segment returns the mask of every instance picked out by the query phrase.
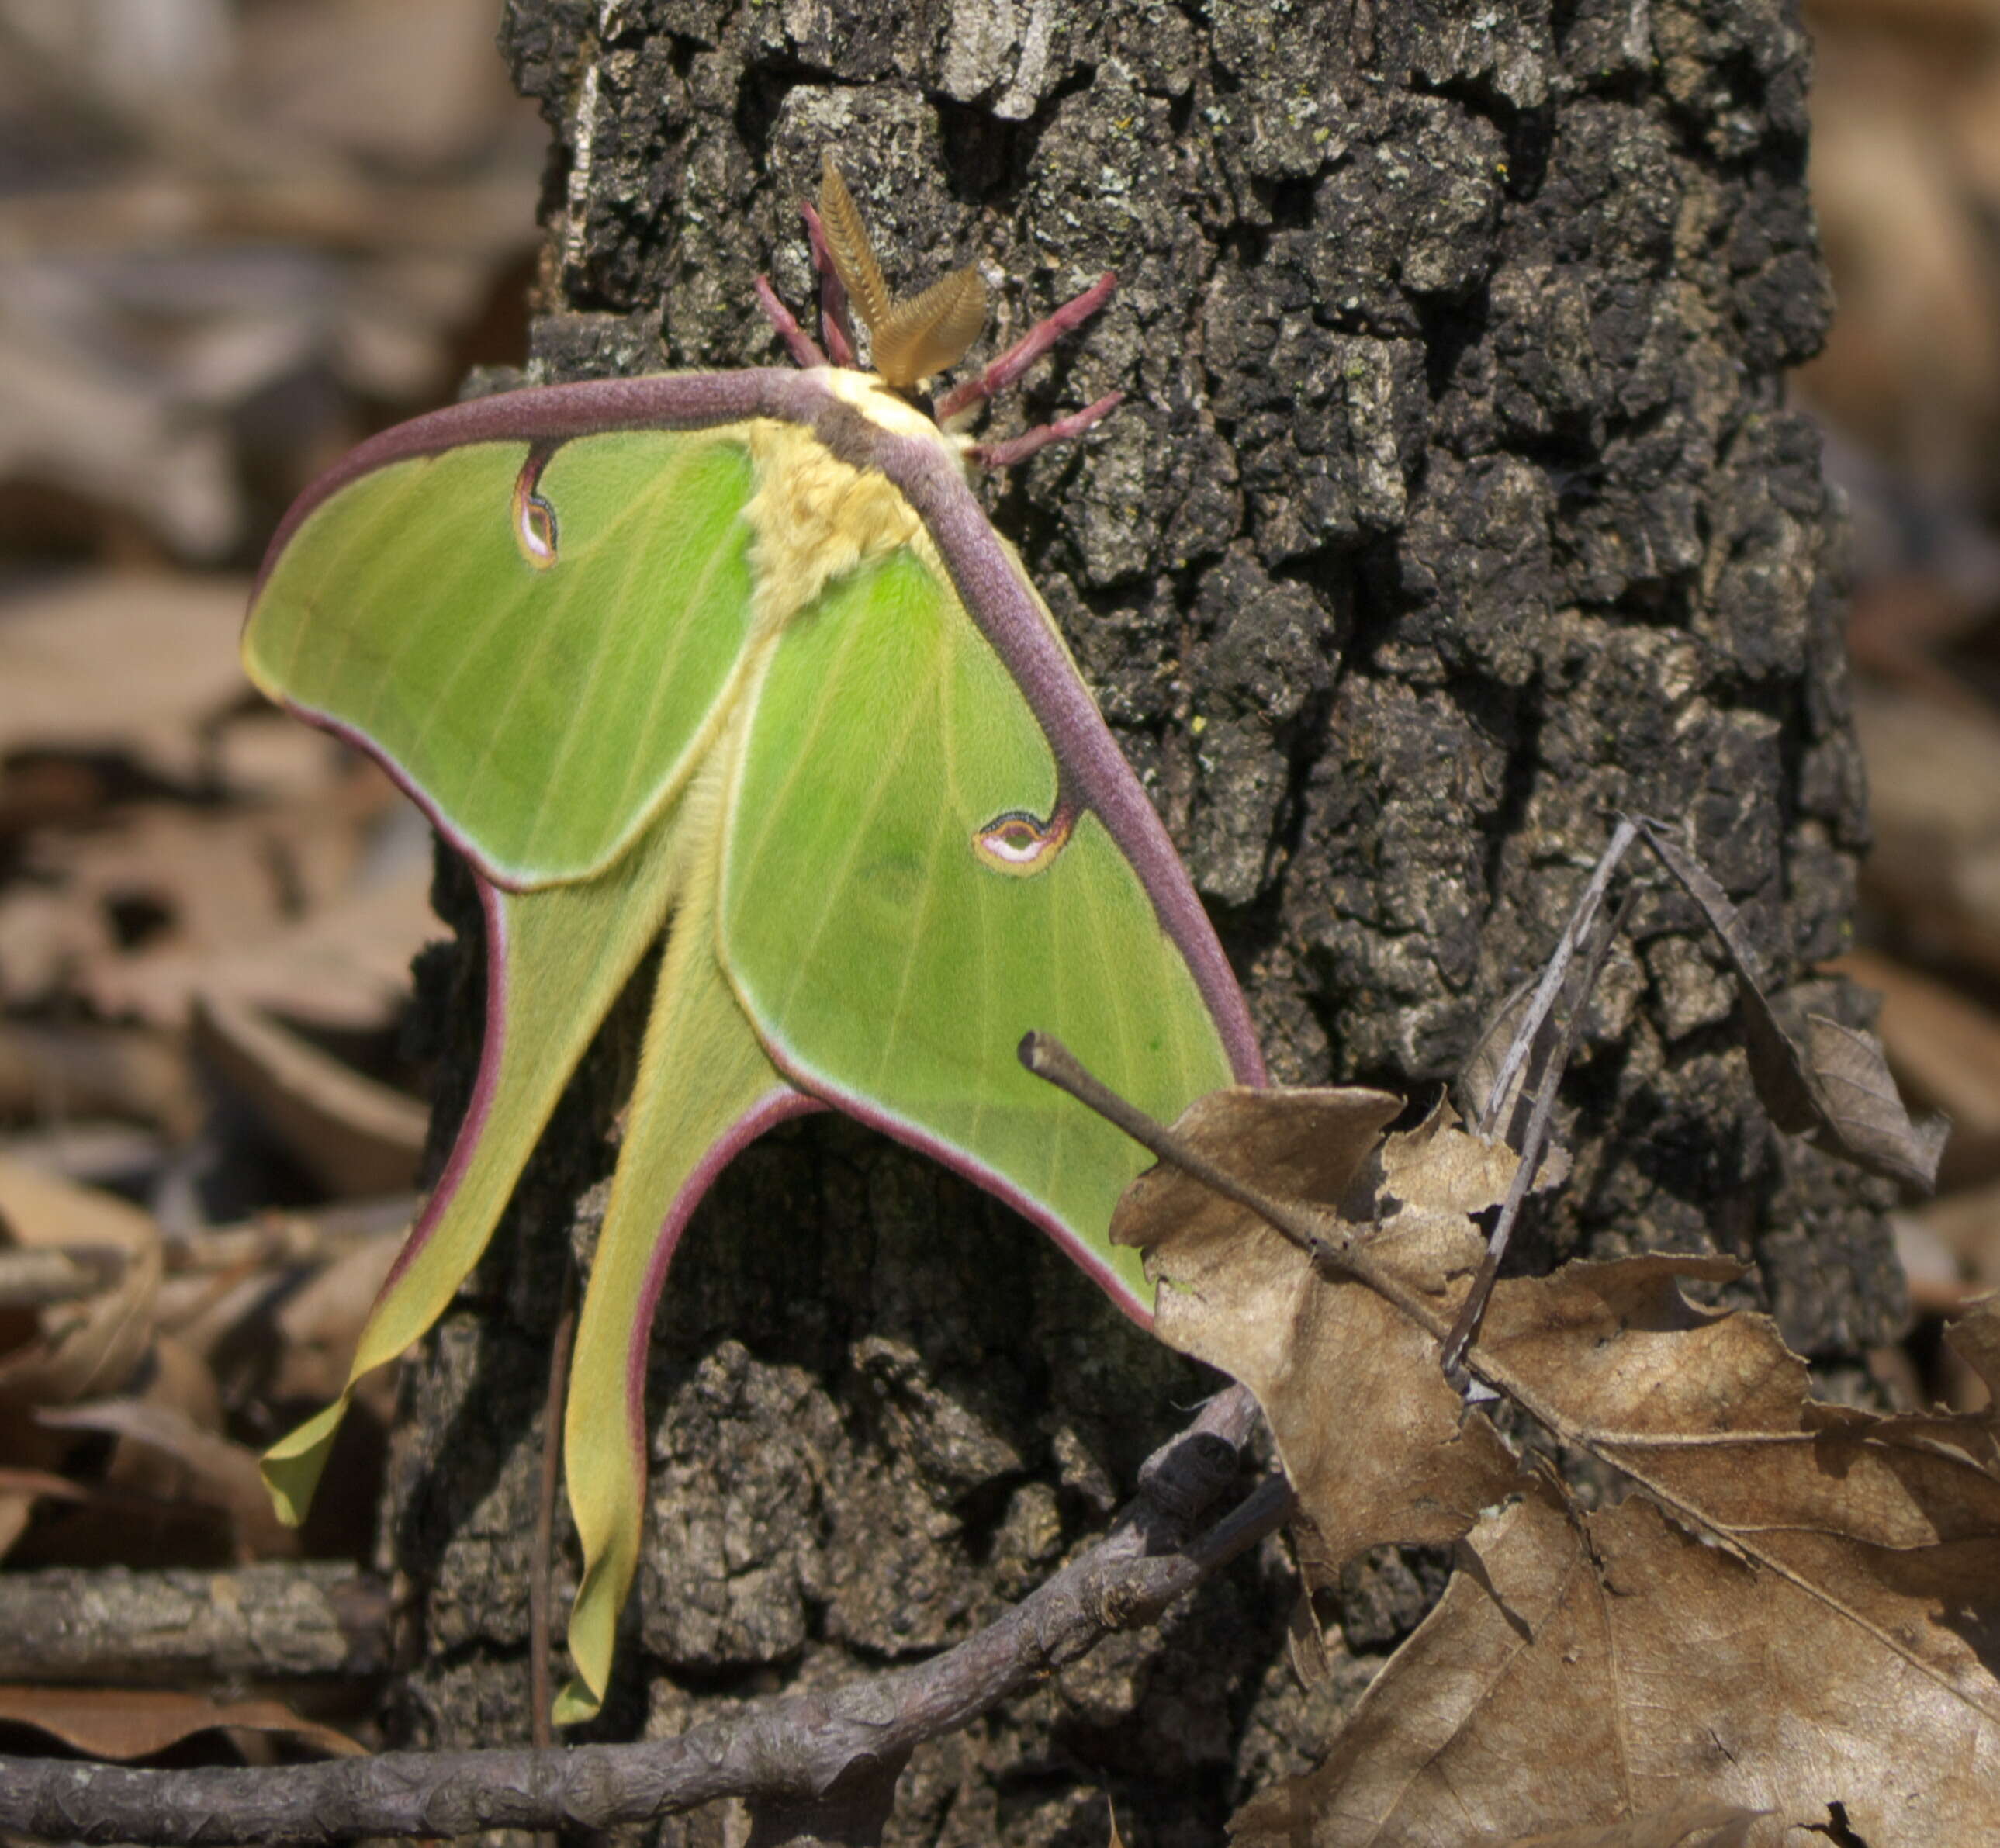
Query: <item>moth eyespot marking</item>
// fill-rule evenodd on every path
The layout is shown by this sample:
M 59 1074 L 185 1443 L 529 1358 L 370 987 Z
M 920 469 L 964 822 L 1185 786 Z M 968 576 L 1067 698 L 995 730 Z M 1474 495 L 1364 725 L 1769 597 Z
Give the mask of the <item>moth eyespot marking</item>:
M 516 539 L 526 558 L 537 568 L 545 568 L 555 563 L 557 543 L 557 522 L 553 505 L 543 497 L 533 495 L 525 497 L 516 526 Z
M 974 833 L 972 842 L 975 853 L 984 863 L 998 871 L 1015 877 L 1028 877 L 1045 870 L 1067 842 L 1071 832 L 1072 817 L 1066 809 L 1060 809 L 1046 822 L 1026 811 L 1012 811 L 999 815 Z
M 536 491 L 541 471 L 549 457 L 545 451 L 532 450 L 516 479 L 512 493 L 512 525 L 516 541 L 526 563 L 537 570 L 546 569 L 557 562 L 559 527 L 553 505 Z

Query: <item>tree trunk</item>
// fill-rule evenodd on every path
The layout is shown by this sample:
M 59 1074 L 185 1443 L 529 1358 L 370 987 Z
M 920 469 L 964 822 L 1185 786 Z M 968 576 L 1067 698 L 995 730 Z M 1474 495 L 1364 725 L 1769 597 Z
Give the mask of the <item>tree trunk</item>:
M 998 287 L 995 346 L 1108 266 L 1121 279 L 1114 303 L 999 413 L 1003 432 L 1122 387 L 1120 414 L 988 489 L 1208 901 L 1281 1081 L 1360 1079 L 1422 1094 L 1455 1072 L 1495 1006 L 1546 954 L 1620 809 L 1682 821 L 1782 984 L 1843 946 L 1864 819 L 1841 654 L 1839 531 L 1809 422 L 1783 407 L 1781 370 L 1814 349 L 1828 308 L 1804 186 L 1806 41 L 1790 5 L 1742 0 L 1448 4 L 1164 6 L 1149 0 L 957 0 L 940 7 L 750 0 L 511 0 L 502 43 L 555 133 L 530 379 L 782 361 L 751 290 L 760 269 L 801 310 L 812 294 L 796 207 L 834 149 L 901 285 L 979 257 Z M 655 1432 L 648 1545 L 602 1734 L 664 1731 L 751 1692 L 836 1684 L 966 1634 L 1095 1531 L 1206 1384 L 1129 1326 L 1037 1236 L 935 1165 L 826 1117 L 780 1131 L 738 1160 L 695 1225 L 668 1281 L 649 1386 Z M 1527 1262 L 1658 1245 L 1742 1254 L 1794 1344 L 1836 1363 L 1894 1332 L 1901 1296 L 1869 1191 L 1768 1127 L 1750 1092 L 1717 950 L 1680 901 L 1648 898 L 1606 971 L 1564 1097 L 1575 1173 L 1535 1227 Z M 1308 1698 L 1283 1660 L 1291 1579 L 1275 1546 L 1147 1636 L 1119 1640 L 992 1721 L 922 1752 L 901 1780 L 892 1839 L 1101 1843 L 1107 1787 L 1130 1841 L 1207 1843 L 1247 1791 L 1293 1765 L 1422 1607 L 1429 1563 L 1386 1560 L 1352 1578 L 1340 1672 Z M 412 1743 L 526 1739 L 527 1576 L 547 1357 L 568 1243 L 587 1249 L 644 999 L 643 975 L 574 1088 L 474 1284 L 409 1370 L 387 1525 L 422 1653 L 400 1718 Z M 440 1135 L 464 1104 L 481 1023 L 477 913 L 449 872 L 439 900 L 464 945 L 425 964 L 422 1013 L 443 1058 Z M 714 1836 L 714 1816 L 668 1825 L 673 1839 Z

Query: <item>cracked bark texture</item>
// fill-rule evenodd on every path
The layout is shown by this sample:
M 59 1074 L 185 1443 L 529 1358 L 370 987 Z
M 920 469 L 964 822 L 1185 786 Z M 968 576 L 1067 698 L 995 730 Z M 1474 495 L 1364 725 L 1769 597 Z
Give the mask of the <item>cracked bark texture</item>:
M 1782 371 L 1815 348 L 1829 308 L 1804 186 L 1806 40 L 1780 0 L 1503 0 L 1492 7 L 1141 1 L 511 0 L 502 44 L 554 135 L 530 380 L 781 361 L 750 290 L 759 269 L 802 308 L 811 289 L 795 207 L 833 148 L 902 287 L 977 257 L 998 287 L 990 351 L 1109 266 L 1119 294 L 994 420 L 1001 435 L 1120 387 L 1130 400 L 1109 425 L 987 490 L 1183 850 L 1243 980 L 1280 1080 L 1363 1079 L 1418 1091 L 1455 1072 L 1491 1009 L 1544 957 L 1620 808 L 1674 817 L 1738 905 L 1776 979 L 1852 1020 L 1855 999 L 1801 973 L 1843 946 L 1865 817 L 1841 653 L 1841 535 L 1810 424 L 1784 406 Z M 950 1176 L 848 1126 L 821 1119 L 780 1131 L 734 1165 L 676 1260 L 655 1344 L 650 1540 L 602 1736 L 668 1728 L 773 1686 L 824 1686 L 965 1634 L 1089 1535 L 1204 1384 L 1124 1323 L 1030 1231 Z M 1868 1187 L 1769 1130 L 1750 1093 L 1717 950 L 1683 903 L 1658 895 L 1611 960 L 1564 1097 L 1576 1173 L 1526 1244 L 1527 1262 L 1656 1245 L 1743 1254 L 1793 1343 L 1836 1363 L 1894 1332 L 1901 1298 Z M 1391 1560 L 1354 1576 L 1339 1672 L 1308 1700 L 1283 1662 L 1290 1581 L 1274 1548 L 1144 1638 L 1126 1638 L 905 1771 L 888 1834 L 896 1842 L 1101 1843 L 1106 1787 L 1134 1842 L 1213 1841 L 1231 1805 L 1299 1755 L 1425 1606 L 1426 1569 Z M 411 1369 L 384 1533 L 409 1589 L 416 1669 L 398 1716 L 409 1743 L 490 1744 L 526 1738 L 526 1576 L 547 1352 L 569 1240 L 587 1253 L 644 993 L 606 1028 L 471 1287 Z M 441 1134 L 463 1106 L 481 1024 L 477 914 L 449 868 L 439 902 L 467 945 L 422 965 L 422 1020 L 442 1059 Z M 736 1839 L 727 1816 L 671 1824 L 672 1841 Z

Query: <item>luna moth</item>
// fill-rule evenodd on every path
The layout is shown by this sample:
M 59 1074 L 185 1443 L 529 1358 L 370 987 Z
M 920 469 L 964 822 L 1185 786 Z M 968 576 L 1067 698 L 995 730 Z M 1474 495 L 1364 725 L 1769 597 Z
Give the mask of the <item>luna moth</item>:
M 242 648 L 248 675 L 269 697 L 377 757 L 472 867 L 486 921 L 488 973 L 483 1054 L 469 1108 L 441 1176 L 371 1311 L 342 1398 L 273 1447 L 264 1468 L 281 1514 L 300 1518 L 356 1378 L 400 1353 L 436 1321 L 478 1258 L 569 1075 L 643 954 L 665 936 L 651 1012 L 577 1334 L 564 1427 L 568 1489 L 585 1560 L 568 1633 L 575 1674 L 556 1704 L 564 1724 L 597 1711 L 640 1545 L 647 1442 L 643 1394 L 651 1322 L 668 1266 L 693 1208 L 722 1166 L 773 1124 L 811 1110 L 839 1109 L 966 1174 L 1047 1231 L 1136 1320 L 1151 1321 L 1143 1273 L 1106 1238 L 1113 1205 L 1144 1158 L 1116 1131 L 1021 1069 L 1014 1049 L 1030 1027 L 1054 1032 L 1141 1107 L 1169 1120 L 1198 1095 L 1263 1072 L 1241 992 L 1162 825 L 1103 724 L 1043 603 L 967 485 L 968 445 L 918 406 L 908 388 L 961 357 L 985 316 L 976 269 L 901 302 L 891 297 L 851 199 L 830 162 L 812 231 L 831 366 L 760 280 L 760 296 L 802 368 L 682 373 L 516 391 L 424 415 L 366 442 L 305 491 L 276 533 L 254 592 Z M 1109 278 L 943 402 L 955 411 L 990 395 L 1109 293 Z M 999 461 L 1092 421 L 1112 401 L 983 454 Z M 872 334 L 872 372 L 855 366 L 849 297 Z

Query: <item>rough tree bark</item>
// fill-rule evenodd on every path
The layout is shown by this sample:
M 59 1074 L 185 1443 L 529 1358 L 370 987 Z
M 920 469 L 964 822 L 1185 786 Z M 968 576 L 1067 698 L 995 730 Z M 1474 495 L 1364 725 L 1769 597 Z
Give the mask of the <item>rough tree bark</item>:
M 1082 446 L 1050 452 L 989 490 L 1210 903 L 1281 1079 L 1363 1079 L 1417 1090 L 1454 1072 L 1495 1002 L 1545 954 L 1618 808 L 1682 818 L 1782 980 L 1842 947 L 1864 815 L 1843 690 L 1839 530 L 1810 425 L 1783 406 L 1782 370 L 1814 349 L 1829 305 L 1804 188 L 1806 41 L 1784 0 L 1502 0 L 1496 6 L 1138 1 L 510 0 L 502 45 L 554 131 L 532 378 L 777 360 L 750 286 L 763 268 L 795 304 L 811 294 L 795 204 L 834 147 L 902 281 L 977 255 L 1000 283 L 996 342 L 1109 266 L 1122 279 L 1115 304 L 1003 414 L 1011 426 L 1123 387 L 1127 407 Z M 1089 1534 L 1203 1384 L 1127 1326 L 1034 1235 L 937 1169 L 835 1120 L 777 1134 L 738 1161 L 682 1249 L 655 1339 L 651 1539 L 603 1735 L 668 1729 L 745 1693 L 832 1683 L 964 1634 Z M 1526 1259 L 1654 1245 L 1742 1253 L 1795 1344 L 1835 1362 L 1892 1332 L 1901 1302 L 1869 1193 L 1845 1172 L 1773 1137 L 1751 1096 L 1714 949 L 1678 902 L 1656 898 L 1611 963 L 1565 1096 L 1577 1168 Z M 1298 1755 L 1422 1607 L 1424 1561 L 1355 1574 L 1342 1619 L 1350 1655 L 1329 1690 L 1308 1700 L 1283 1660 L 1290 1579 L 1275 1548 L 1148 1637 L 1114 1645 L 996 1721 L 921 1754 L 903 1777 L 892 1839 L 1101 1843 L 1104 1786 L 1138 1842 L 1213 1841 L 1231 1805 Z M 399 1714 L 407 1743 L 496 1743 L 526 1737 L 526 1576 L 547 1355 L 568 1241 L 587 1251 L 638 1016 L 629 1001 L 574 1090 L 474 1285 L 411 1370 L 386 1523 L 422 1653 Z M 480 1022 L 477 919 L 449 873 L 439 896 L 465 947 L 425 964 L 422 1010 L 443 1060 L 442 1135 L 464 1103 Z

